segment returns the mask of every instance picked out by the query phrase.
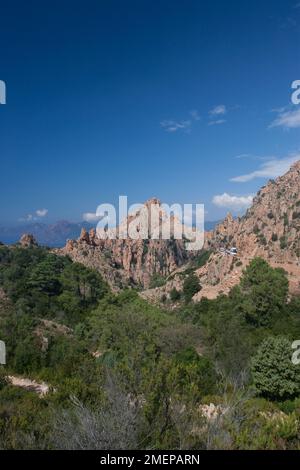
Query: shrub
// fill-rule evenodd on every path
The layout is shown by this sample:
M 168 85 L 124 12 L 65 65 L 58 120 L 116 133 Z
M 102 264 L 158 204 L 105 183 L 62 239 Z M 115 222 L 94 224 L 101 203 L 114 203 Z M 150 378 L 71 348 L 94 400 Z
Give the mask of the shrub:
M 155 273 L 152 277 L 150 281 L 150 285 L 149 286 L 150 288 L 154 288 L 163 286 L 166 282 L 165 278 L 159 274 L 157 273 Z
M 285 235 L 284 237 L 283 235 L 280 239 L 280 247 L 281 249 L 285 249 L 287 247 L 287 243 Z
M 252 360 L 251 368 L 254 385 L 259 394 L 268 398 L 275 400 L 281 400 L 295 397 L 300 391 L 300 381 L 299 366 L 294 365 L 291 360 L 292 356 L 291 341 L 284 337 L 280 336 L 278 337 L 269 337 L 264 340 Z
M 176 301 L 180 300 L 181 296 L 180 292 L 174 287 L 171 291 L 170 294 L 170 298 L 172 302 L 176 302 Z
M 266 261 L 261 258 L 255 258 L 245 270 L 240 284 L 242 296 L 241 303 L 241 308 L 247 321 L 257 326 L 267 326 L 271 324 L 272 320 L 278 317 L 278 315 L 283 309 L 287 299 L 288 291 L 288 281 L 285 272 L 279 268 L 272 268 Z
M 183 287 L 183 292 L 184 298 L 187 303 L 191 301 L 194 295 L 201 290 L 199 279 L 194 273 L 192 273 L 185 279 Z

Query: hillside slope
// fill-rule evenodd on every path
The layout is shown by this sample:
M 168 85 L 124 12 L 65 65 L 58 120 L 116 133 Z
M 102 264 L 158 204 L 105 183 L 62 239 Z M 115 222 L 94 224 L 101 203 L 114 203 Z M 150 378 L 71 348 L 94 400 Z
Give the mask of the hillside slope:
M 234 219 L 229 213 L 224 221 L 216 226 L 215 230 L 210 233 L 206 239 L 205 247 L 214 250 L 209 261 L 206 265 L 197 271 L 203 287 L 201 293 L 197 294 L 196 299 L 205 296 L 213 298 L 221 292 L 227 292 L 239 281 L 242 270 L 254 257 L 260 256 L 275 267 L 281 267 L 287 271 L 289 279 L 291 293 L 297 293 L 300 289 L 300 161 L 297 161 L 286 174 L 276 179 L 272 180 L 257 193 L 252 205 L 243 218 Z M 232 256 L 223 251 L 232 247 L 237 247 L 237 256 Z

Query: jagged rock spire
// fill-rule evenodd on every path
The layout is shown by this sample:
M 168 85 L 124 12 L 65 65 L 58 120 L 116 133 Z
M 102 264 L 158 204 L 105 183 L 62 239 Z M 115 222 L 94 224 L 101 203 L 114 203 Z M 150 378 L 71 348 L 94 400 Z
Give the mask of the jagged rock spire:
M 37 246 L 38 244 L 36 240 L 32 234 L 23 234 L 20 239 L 19 242 L 22 247 L 30 247 Z

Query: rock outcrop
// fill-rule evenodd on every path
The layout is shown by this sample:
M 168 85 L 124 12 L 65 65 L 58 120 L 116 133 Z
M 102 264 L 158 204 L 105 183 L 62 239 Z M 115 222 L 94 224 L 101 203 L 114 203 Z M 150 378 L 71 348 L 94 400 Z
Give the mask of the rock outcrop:
M 165 277 L 188 261 L 193 254 L 186 249 L 186 241 L 194 239 L 194 232 L 192 228 L 186 227 L 173 215 L 167 214 L 162 208 L 160 201 L 156 198 L 152 198 L 134 213 L 129 215 L 117 228 L 102 228 L 92 229 L 89 233 L 83 228 L 80 237 L 76 240 L 68 240 L 65 247 L 57 252 L 68 255 L 74 260 L 101 272 L 112 288 L 117 289 L 131 285 L 145 288 L 150 286 L 153 276 L 157 275 Z M 182 230 L 185 236 L 181 239 L 175 239 L 174 234 Z M 168 227 L 170 227 L 170 236 L 166 240 L 163 234 L 167 233 Z
M 23 248 L 34 247 L 32 246 L 37 246 L 37 242 L 32 234 L 23 234 L 20 239 L 19 242 L 19 243 Z
M 6 377 L 7 382 L 13 386 L 22 388 L 28 391 L 34 392 L 37 393 L 40 398 L 42 398 L 48 394 L 51 389 L 51 388 L 48 384 L 44 382 L 40 382 L 40 383 L 34 380 L 27 378 L 19 377 L 10 375 Z M 53 392 L 57 391 L 54 389 L 52 389 Z
M 202 291 L 196 295 L 195 300 L 204 296 L 214 298 L 221 292 L 227 293 L 233 286 L 239 282 L 243 269 L 254 257 L 259 256 L 263 258 L 275 267 L 282 267 L 288 274 L 291 293 L 300 293 L 300 161 L 297 161 L 285 175 L 271 181 L 258 192 L 251 206 L 243 217 L 235 219 L 229 214 L 209 235 L 206 240 L 205 247 L 214 251 L 206 265 L 197 271 L 203 287 Z M 232 256 L 227 252 L 234 246 L 237 250 L 237 256 Z

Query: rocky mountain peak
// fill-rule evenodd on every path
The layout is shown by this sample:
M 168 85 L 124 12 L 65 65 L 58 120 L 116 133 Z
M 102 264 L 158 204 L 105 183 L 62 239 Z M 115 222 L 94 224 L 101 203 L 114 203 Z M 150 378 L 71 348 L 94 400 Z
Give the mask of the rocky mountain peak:
M 96 232 L 96 237 L 103 239 L 149 239 L 155 240 L 172 238 L 176 234 L 182 234 L 182 238 L 193 240 L 195 235 L 193 227 L 183 225 L 182 221 L 178 218 L 176 214 L 170 213 L 163 205 L 158 198 L 151 198 L 126 217 L 117 228 L 97 227 Z
M 69 240 L 61 252 L 68 255 L 76 261 L 99 270 L 104 276 L 113 288 L 117 286 L 123 286 L 129 284 L 145 287 L 149 286 L 153 276 L 166 276 L 190 259 L 191 253 L 185 249 L 185 238 L 194 240 L 194 230 L 190 227 L 185 227 L 177 217 L 165 211 L 159 199 L 155 197 L 145 202 L 142 206 L 130 214 L 117 228 L 106 228 L 98 227 L 87 232 L 83 227 L 78 240 Z M 182 233 L 182 239 L 176 239 L 173 233 Z
M 149 199 L 144 203 L 144 206 L 149 207 L 153 206 L 151 205 L 156 205 L 161 206 L 161 202 L 158 198 L 154 197 L 153 197 Z

